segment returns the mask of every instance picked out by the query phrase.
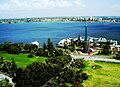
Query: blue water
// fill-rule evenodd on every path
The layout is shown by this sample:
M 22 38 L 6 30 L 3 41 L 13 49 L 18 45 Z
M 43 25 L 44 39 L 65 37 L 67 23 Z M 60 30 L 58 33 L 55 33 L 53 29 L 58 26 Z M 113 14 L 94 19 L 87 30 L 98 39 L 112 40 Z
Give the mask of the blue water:
M 42 46 L 43 44 L 43 43 L 47 42 L 48 37 L 49 39 L 50 37 L 54 44 L 54 45 L 58 43 L 61 39 L 70 37 L 75 38 L 79 36 L 77 35 L 84 36 L 84 28 L 85 22 L 33 22 L 29 23 L 25 23 L 7 24 L 0 24 L 0 43 L 7 41 L 13 42 L 15 43 L 19 42 L 30 43 L 33 41 L 38 41 Z M 108 39 L 112 39 L 117 40 L 120 44 L 120 23 L 100 22 L 89 22 L 88 25 L 88 34 L 89 36 L 98 37 L 104 37 Z

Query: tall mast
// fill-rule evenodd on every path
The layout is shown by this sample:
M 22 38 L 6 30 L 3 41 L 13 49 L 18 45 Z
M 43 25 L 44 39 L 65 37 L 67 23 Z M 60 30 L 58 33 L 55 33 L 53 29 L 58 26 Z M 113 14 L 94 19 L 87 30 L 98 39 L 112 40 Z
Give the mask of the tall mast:
M 88 32 L 87 27 L 87 23 L 86 21 L 85 28 L 85 41 L 89 40 L 88 39 Z
M 85 35 L 84 44 L 85 42 L 84 48 L 84 52 L 87 53 L 88 51 L 88 32 L 87 23 L 86 21 L 85 28 Z

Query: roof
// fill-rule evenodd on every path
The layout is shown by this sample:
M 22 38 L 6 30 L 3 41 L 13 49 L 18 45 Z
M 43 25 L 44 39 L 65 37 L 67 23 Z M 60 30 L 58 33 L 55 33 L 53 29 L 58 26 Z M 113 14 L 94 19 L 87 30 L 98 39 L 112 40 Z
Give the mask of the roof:
M 69 38 L 65 39 L 62 39 L 58 44 L 58 46 L 64 46 L 65 41 L 68 45 L 71 41 L 72 39 L 73 38 Z
M 39 42 L 35 41 L 30 44 L 35 44 L 35 45 L 39 46 Z

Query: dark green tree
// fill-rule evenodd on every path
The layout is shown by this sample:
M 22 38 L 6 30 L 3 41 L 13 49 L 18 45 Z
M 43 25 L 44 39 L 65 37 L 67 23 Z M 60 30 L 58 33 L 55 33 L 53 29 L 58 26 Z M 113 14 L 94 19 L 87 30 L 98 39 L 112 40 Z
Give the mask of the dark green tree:
M 65 52 L 68 48 L 67 42 L 64 42 L 64 46 Z
M 2 68 L 3 73 L 4 72 L 8 72 L 8 69 L 6 64 L 4 64 Z
M 111 52 L 110 45 L 108 44 L 107 44 L 103 45 L 102 49 L 103 48 L 101 52 L 101 54 L 107 55 L 111 54 Z
M 48 38 L 47 45 L 48 51 L 53 51 L 54 49 L 53 43 L 52 43 L 50 38 Z
M 38 56 L 43 56 L 44 53 L 43 48 L 39 48 L 36 53 L 35 55 Z
M 116 54 L 115 59 L 120 60 L 120 51 L 117 53 Z
M 47 48 L 46 44 L 44 42 L 43 47 L 43 48 L 44 53 Z
M 11 42 L 5 42 L 2 48 L 3 51 L 8 51 L 11 45 Z
M 4 60 L 4 58 L 2 57 L 0 57 L 0 65 L 3 64 Z
M 7 52 L 11 54 L 19 54 L 20 52 L 20 48 L 14 45 L 11 45 Z
M 7 79 L 2 79 L 0 82 L 0 87 L 13 87 L 13 84 L 9 83 L 9 80 Z
M 10 70 L 11 71 L 14 73 L 16 72 L 17 68 L 17 66 L 13 58 L 12 60 L 11 64 L 12 62 Z

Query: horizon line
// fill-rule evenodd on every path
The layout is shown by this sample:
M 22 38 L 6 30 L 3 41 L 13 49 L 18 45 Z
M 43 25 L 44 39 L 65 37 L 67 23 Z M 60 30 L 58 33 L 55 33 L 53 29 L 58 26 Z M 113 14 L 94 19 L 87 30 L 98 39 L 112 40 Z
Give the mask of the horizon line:
M 101 16 L 103 15 L 99 16 L 93 16 L 87 15 L 89 16 L 45 16 L 33 17 L 10 17 L 0 18 L 1 19 L 18 19 L 31 18 L 56 18 L 59 17 L 57 18 L 68 17 L 120 17 L 120 16 Z

